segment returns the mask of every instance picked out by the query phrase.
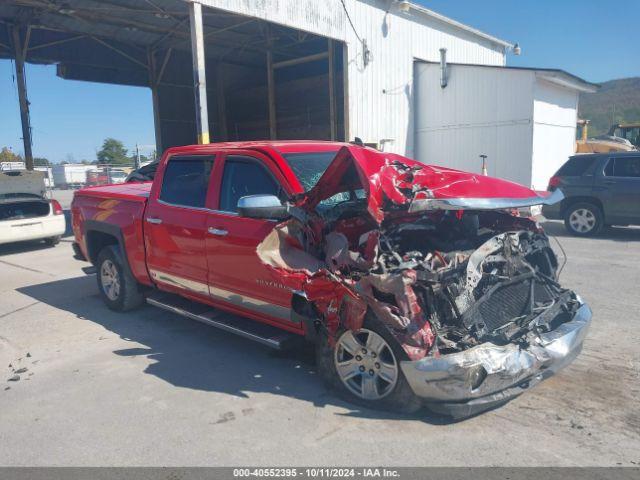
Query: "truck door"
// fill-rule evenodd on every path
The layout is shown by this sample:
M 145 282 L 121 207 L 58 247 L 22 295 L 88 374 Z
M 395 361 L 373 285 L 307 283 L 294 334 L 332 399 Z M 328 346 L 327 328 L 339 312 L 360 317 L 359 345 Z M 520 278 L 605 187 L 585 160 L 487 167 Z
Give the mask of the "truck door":
M 208 272 L 205 245 L 207 217 L 207 197 L 215 155 L 172 155 L 164 166 L 152 189 L 144 218 L 145 243 L 148 269 L 152 279 L 160 288 L 183 294 L 208 297 L 207 276 Z
M 602 197 L 607 197 L 607 202 L 605 204 L 605 219 L 617 220 L 622 223 L 634 223 L 640 221 L 640 156 L 633 156 L 621 155 L 610 158 L 604 170 L 603 186 L 605 190 Z
M 291 291 L 275 278 L 272 272 L 261 263 L 256 253 L 256 247 L 276 225 L 277 221 L 240 217 L 237 213 L 237 204 L 240 197 L 257 194 L 272 194 L 284 198 L 291 192 L 285 180 L 271 159 L 255 152 L 244 152 L 234 151 L 223 155 L 223 170 L 220 180 L 219 193 L 215 210 L 209 213 L 207 220 L 207 233 L 206 241 L 210 294 L 213 299 L 229 303 L 247 313 L 296 328 L 290 319 Z

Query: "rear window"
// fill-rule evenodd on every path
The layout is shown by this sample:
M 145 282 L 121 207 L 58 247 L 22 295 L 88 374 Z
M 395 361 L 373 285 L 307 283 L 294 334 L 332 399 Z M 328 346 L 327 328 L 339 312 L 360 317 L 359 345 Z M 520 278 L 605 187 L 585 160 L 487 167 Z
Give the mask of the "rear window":
M 214 157 L 208 156 L 173 156 L 168 163 L 164 175 L 162 189 L 160 195 L 160 200 L 173 205 L 202 208 L 205 204 L 210 174 L 213 166 Z
M 596 161 L 596 157 L 590 156 L 583 157 L 572 157 L 560 168 L 556 174 L 556 176 L 581 176 L 585 174 Z

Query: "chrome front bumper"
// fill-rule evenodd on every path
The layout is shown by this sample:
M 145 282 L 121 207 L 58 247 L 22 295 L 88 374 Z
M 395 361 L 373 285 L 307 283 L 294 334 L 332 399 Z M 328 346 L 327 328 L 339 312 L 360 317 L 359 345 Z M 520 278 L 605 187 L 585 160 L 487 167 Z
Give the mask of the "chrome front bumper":
M 438 358 L 429 357 L 416 361 L 401 362 L 401 368 L 410 386 L 431 410 L 458 418 L 464 418 L 499 405 L 517 396 L 569 364 L 580 353 L 592 316 L 590 308 L 584 302 L 575 313 L 573 319 L 560 325 L 553 331 L 534 337 L 527 348 L 514 344 L 503 346 L 486 343 L 458 353 L 444 355 Z

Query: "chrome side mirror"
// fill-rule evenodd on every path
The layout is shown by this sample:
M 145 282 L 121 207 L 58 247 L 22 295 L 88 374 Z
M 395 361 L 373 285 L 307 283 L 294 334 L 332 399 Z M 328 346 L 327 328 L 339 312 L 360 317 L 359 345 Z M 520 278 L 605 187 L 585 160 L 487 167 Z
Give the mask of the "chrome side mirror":
M 290 216 L 286 205 L 283 205 L 278 197 L 274 195 L 268 195 L 260 194 L 241 197 L 238 201 L 237 208 L 238 214 L 243 217 L 262 219 L 275 219 L 279 220 L 284 219 Z

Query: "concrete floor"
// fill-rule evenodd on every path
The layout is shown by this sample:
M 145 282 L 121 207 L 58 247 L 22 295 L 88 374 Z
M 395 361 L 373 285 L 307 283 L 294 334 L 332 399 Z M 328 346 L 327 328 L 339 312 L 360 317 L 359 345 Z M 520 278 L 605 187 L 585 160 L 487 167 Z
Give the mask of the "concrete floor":
M 0 465 L 112 466 L 253 465 L 523 466 L 542 465 L 634 466 L 640 463 L 640 312 L 640 229 L 614 229 L 593 240 L 566 237 L 560 223 L 549 223 L 548 231 L 558 236 L 570 258 L 562 275 L 563 284 L 575 288 L 593 308 L 595 318 L 582 355 L 569 368 L 504 407 L 458 423 L 424 412 L 410 418 L 357 408 L 340 400 L 321 385 L 309 354 L 277 354 L 259 345 L 150 307 L 126 314 L 113 313 L 103 306 L 93 276 L 85 276 L 80 269 L 87 265 L 72 259 L 71 236 L 55 248 L 26 244 L 0 247 L 0 373 Z M 7 381 L 20 368 L 27 368 L 18 381 Z

